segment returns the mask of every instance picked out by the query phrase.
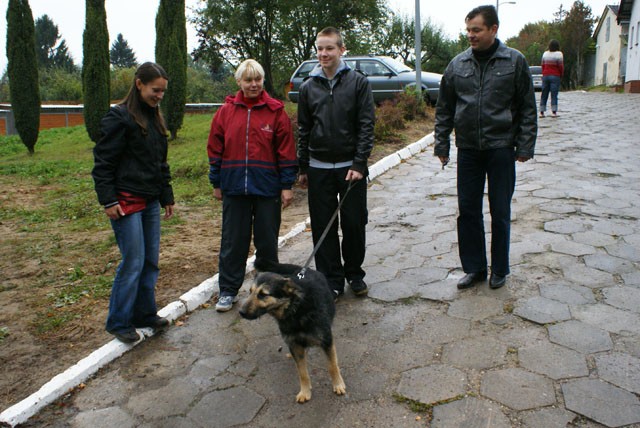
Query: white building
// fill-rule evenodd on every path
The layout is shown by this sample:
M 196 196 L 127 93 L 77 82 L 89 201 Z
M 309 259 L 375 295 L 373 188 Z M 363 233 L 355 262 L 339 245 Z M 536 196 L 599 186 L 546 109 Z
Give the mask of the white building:
M 599 20 L 593 36 L 596 42 L 595 67 L 594 84 L 610 86 L 621 85 L 624 83 L 624 73 L 620 73 L 624 68 L 624 64 L 623 55 L 625 52 L 622 34 L 622 26 L 617 24 L 618 6 L 614 5 L 607 5 L 604 10 Z
M 617 22 L 623 30 L 623 39 L 626 39 L 626 52 L 622 53 L 625 60 L 623 61 L 624 68 L 621 74 L 624 78 L 624 84 L 625 92 L 629 92 L 640 93 L 640 0 L 621 0 L 618 12 Z

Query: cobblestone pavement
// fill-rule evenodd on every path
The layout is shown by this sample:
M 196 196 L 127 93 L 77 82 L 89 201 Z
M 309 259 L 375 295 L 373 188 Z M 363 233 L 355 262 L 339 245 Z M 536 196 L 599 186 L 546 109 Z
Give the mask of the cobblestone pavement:
M 361 300 L 348 293 L 338 302 L 334 333 L 347 396 L 333 395 L 324 357 L 317 349 L 309 354 L 314 397 L 305 405 L 295 404 L 298 382 L 293 361 L 288 357 L 274 321 L 266 317 L 253 322 L 241 319 L 236 310 L 221 315 L 212 306 L 192 312 L 185 323 L 147 341 L 106 367 L 62 405 L 50 406 L 28 421 L 31 426 L 80 427 L 483 427 L 599 427 L 640 426 L 640 119 L 640 95 L 572 92 L 560 94 L 561 117 L 541 119 L 535 160 L 517 166 L 517 183 L 513 203 L 511 273 L 504 288 L 492 291 L 486 282 L 460 293 L 455 284 L 463 274 L 459 267 L 456 232 L 455 161 L 443 171 L 429 149 L 372 181 L 369 196 L 370 217 L 366 266 L 370 297 Z M 309 232 L 304 232 L 281 250 L 281 260 L 302 264 L 312 249 Z

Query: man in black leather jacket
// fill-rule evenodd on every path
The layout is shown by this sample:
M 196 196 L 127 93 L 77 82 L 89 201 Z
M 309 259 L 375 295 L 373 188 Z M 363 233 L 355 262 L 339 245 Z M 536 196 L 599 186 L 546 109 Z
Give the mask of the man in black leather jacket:
M 309 78 L 301 85 L 298 106 L 298 122 L 299 130 L 298 153 L 300 172 L 299 181 L 302 186 L 308 186 L 308 196 L 313 242 L 317 243 L 338 207 L 338 198 L 343 201 L 339 218 L 343 238 L 340 244 L 337 221 L 332 224 L 328 233 L 315 255 L 316 269 L 325 275 L 334 292 L 336 298 L 343 293 L 346 278 L 354 295 L 363 296 L 369 292 L 364 279 L 365 273 L 361 266 L 365 256 L 365 229 L 368 219 L 366 190 L 367 162 L 373 146 L 375 114 L 375 109 L 370 85 L 365 76 L 349 68 L 341 59 L 345 49 L 340 31 L 329 26 L 319 33 L 316 40 L 317 55 L 319 63 L 312 71 Z
M 488 193 L 491 216 L 491 269 L 490 288 L 501 288 L 509 272 L 509 259 L 511 200 L 515 186 L 515 161 L 524 162 L 533 157 L 537 133 L 536 103 L 532 81 L 526 60 L 520 52 L 507 47 L 496 38 L 499 23 L 496 9 L 492 6 L 481 6 L 472 10 L 465 19 L 468 37 L 471 47 L 454 58 L 448 66 L 442 78 L 436 111 L 435 144 L 434 153 L 445 166 L 449 162 L 450 134 L 455 128 L 455 142 L 458 149 L 457 166 L 457 183 L 459 212 L 458 223 L 459 252 L 463 269 L 466 274 L 458 283 L 458 289 L 468 288 L 487 278 L 487 260 L 482 209 L 485 180 L 488 180 Z

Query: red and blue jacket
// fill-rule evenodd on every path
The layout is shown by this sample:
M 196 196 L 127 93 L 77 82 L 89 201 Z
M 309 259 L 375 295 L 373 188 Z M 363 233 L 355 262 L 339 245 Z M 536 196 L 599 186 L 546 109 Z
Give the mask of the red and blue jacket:
M 284 109 L 284 105 L 281 101 L 271 98 L 264 90 L 255 104 L 250 106 L 245 102 L 241 90 L 236 95 L 227 97 L 224 104 L 216 113 L 212 121 L 207 147 L 210 167 L 209 179 L 214 188 L 220 188 L 225 195 L 252 195 L 270 197 L 278 197 L 283 189 L 291 189 L 297 177 L 298 167 L 295 142 L 293 138 L 291 122 Z

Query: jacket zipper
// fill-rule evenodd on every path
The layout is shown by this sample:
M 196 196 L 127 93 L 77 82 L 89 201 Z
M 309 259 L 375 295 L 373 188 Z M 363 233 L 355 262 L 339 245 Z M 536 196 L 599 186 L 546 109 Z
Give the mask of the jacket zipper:
M 248 161 L 249 155 L 248 157 L 249 139 L 250 120 L 251 112 L 251 108 L 248 109 L 247 118 L 247 122 L 245 136 L 246 137 L 245 144 L 245 181 L 244 185 L 245 189 L 245 195 L 248 195 Z

